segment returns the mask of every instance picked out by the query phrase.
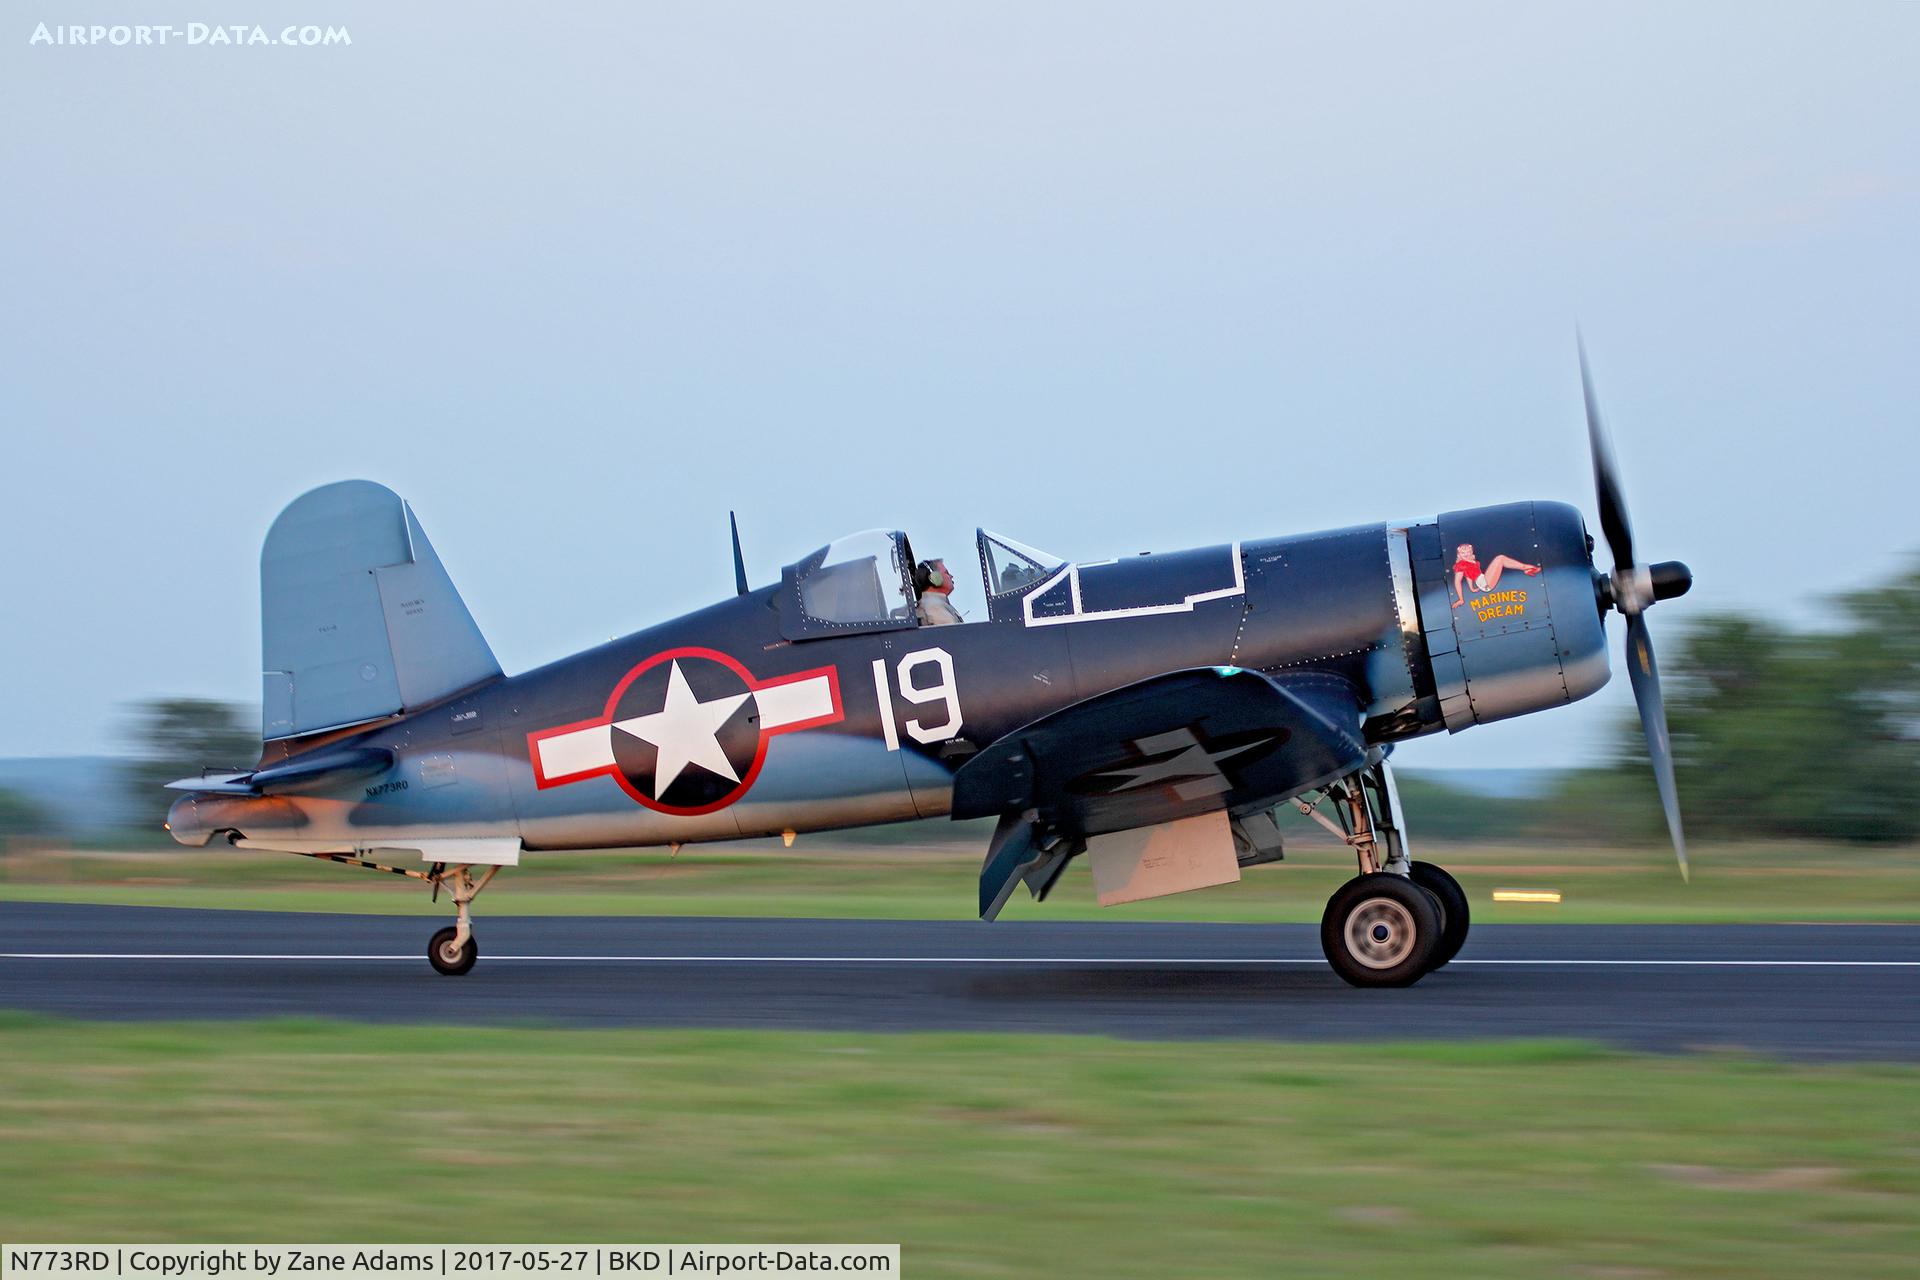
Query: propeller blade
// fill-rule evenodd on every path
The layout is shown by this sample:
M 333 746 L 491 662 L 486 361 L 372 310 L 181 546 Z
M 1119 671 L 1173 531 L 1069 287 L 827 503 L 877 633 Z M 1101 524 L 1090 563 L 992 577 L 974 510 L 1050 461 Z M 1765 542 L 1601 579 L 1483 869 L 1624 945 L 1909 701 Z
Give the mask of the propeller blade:
M 1627 651 L 1629 674 L 1649 755 L 1655 774 L 1667 824 L 1683 879 L 1690 882 L 1690 872 L 1677 796 L 1672 755 L 1656 660 L 1644 615 L 1634 614 L 1627 618 Z
M 1576 337 L 1598 505 L 1603 533 L 1614 558 L 1616 571 L 1635 565 L 1632 534 L 1621 484 L 1610 441 L 1601 417 L 1583 340 L 1577 333 Z

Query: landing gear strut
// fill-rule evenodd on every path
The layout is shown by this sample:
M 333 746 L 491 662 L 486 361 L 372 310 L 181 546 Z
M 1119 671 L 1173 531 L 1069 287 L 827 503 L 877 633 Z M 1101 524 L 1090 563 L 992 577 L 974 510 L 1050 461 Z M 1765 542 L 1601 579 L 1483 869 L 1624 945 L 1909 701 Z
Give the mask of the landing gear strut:
M 1451 960 L 1464 942 L 1469 926 L 1468 900 L 1456 880 L 1437 865 L 1409 860 L 1401 830 L 1398 795 L 1384 759 L 1329 786 L 1320 798 L 1334 800 L 1340 824 L 1319 813 L 1315 803 L 1298 802 L 1300 809 L 1354 848 L 1359 874 L 1336 891 L 1323 914 L 1321 936 L 1324 954 L 1338 975 L 1354 986 L 1407 986 Z
M 431 876 L 437 896 L 440 885 L 447 884 L 457 912 L 457 925 L 436 931 L 428 945 L 427 956 L 434 969 L 445 976 L 460 976 L 471 970 L 478 958 L 477 940 L 473 937 L 470 904 L 490 882 L 500 868 L 491 864 L 477 881 L 472 878 L 469 865 L 462 864 L 449 871 L 441 864 L 436 864 Z
M 471 875 L 473 863 L 457 863 L 450 868 L 447 862 L 435 862 L 425 871 L 379 863 L 366 858 L 345 853 L 287 850 L 300 856 L 391 873 L 430 883 L 435 902 L 443 885 L 448 888 L 457 912 L 456 925 L 438 930 L 429 941 L 426 954 L 434 968 L 443 975 L 458 976 L 470 971 L 478 957 L 477 943 L 473 937 L 470 904 L 497 874 L 502 864 L 489 864 L 477 882 Z

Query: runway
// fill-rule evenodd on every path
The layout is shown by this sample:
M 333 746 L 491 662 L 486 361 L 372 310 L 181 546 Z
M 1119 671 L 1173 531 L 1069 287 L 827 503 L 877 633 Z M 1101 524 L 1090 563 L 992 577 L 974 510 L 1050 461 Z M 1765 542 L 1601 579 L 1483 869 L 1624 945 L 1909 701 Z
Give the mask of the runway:
M 1799 1058 L 1920 1060 L 1920 925 L 1478 926 L 1454 964 L 1404 991 L 1355 991 L 1325 968 L 1314 926 L 1005 921 L 998 923 L 613 917 L 482 917 L 479 966 L 464 978 L 441 978 L 426 965 L 424 941 L 439 923 L 429 918 L 0 903 L 0 1007 L 95 1019 L 232 1019 L 291 1016 L 398 1022 L 1095 1033 L 1134 1038 L 1254 1038 L 1286 1041 L 1571 1036 L 1655 1051 L 1738 1049 Z

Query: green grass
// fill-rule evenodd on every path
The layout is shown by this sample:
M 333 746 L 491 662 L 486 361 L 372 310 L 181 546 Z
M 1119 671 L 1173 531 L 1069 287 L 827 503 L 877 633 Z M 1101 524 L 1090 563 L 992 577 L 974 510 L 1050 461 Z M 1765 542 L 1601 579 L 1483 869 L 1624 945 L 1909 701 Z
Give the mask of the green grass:
M 1696 849 L 1692 884 L 1683 884 L 1665 850 L 1433 845 L 1417 852 L 1454 870 L 1471 896 L 1477 921 L 1589 922 L 1920 921 L 1920 849 L 1854 846 L 1727 845 Z M 527 854 L 521 867 L 504 872 L 480 908 L 495 914 L 638 914 L 953 919 L 973 918 L 980 851 L 967 845 L 900 846 L 803 836 L 791 853 L 774 841 L 685 847 L 676 858 L 662 852 Z M 221 850 L 124 853 L 19 852 L 0 861 L 0 899 L 291 910 L 445 914 L 420 885 L 380 874 L 271 853 Z M 1333 889 L 1354 872 L 1350 854 L 1329 842 L 1292 844 L 1286 863 L 1250 869 L 1238 885 L 1105 910 L 1096 906 L 1084 860 L 1075 863 L 1048 903 L 1036 905 L 1017 893 L 1005 918 L 1315 921 Z M 1494 904 L 1494 888 L 1558 888 L 1565 898 L 1558 907 Z
M 1806 1067 L 1718 1057 L 1652 1058 L 1557 1042 L 1401 1047 L 1132 1043 L 1090 1038 L 368 1027 L 301 1023 L 88 1025 L 9 1018 L 0 1022 L 0 1240 L 901 1241 L 910 1276 L 1633 1275 L 1910 1276 L 1920 1241 L 1920 1073 L 1906 1067 Z

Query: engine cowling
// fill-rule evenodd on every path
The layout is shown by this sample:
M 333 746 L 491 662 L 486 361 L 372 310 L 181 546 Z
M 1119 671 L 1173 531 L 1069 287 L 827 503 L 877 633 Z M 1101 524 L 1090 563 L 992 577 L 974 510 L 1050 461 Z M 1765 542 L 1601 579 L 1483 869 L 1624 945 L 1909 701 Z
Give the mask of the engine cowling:
M 1434 523 L 1413 526 L 1408 533 L 1421 622 L 1441 712 L 1448 730 L 1455 731 L 1579 700 L 1604 687 L 1610 676 L 1590 538 L 1577 508 L 1557 502 L 1522 502 L 1444 513 Z

